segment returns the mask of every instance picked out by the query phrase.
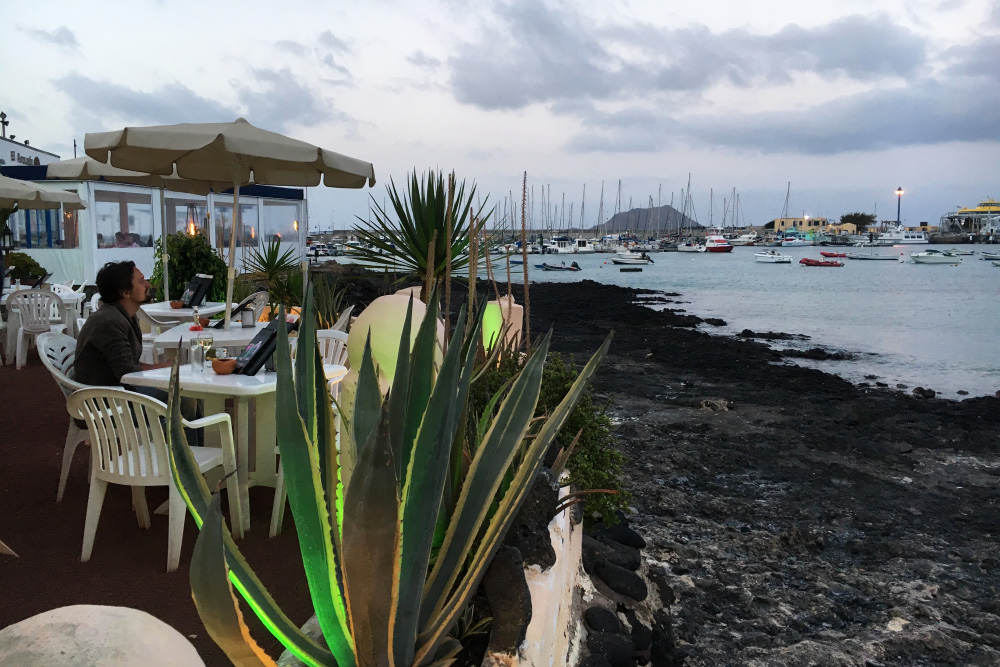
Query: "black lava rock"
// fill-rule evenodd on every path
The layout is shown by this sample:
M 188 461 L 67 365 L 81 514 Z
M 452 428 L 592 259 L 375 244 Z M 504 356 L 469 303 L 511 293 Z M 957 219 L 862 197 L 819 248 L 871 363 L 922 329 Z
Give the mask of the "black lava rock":
M 589 630 L 593 632 L 614 633 L 620 633 L 622 629 L 621 623 L 615 613 L 603 607 L 598 606 L 594 606 L 587 609 L 584 614 L 584 620 Z
M 530 490 L 503 543 L 517 548 L 526 563 L 539 565 L 543 571 L 555 565 L 556 556 L 551 544 L 548 527 L 558 500 L 559 487 L 551 471 L 546 468 L 542 468 Z
M 599 655 L 592 655 L 579 664 L 579 667 L 612 667 L 610 662 L 604 656 L 597 654 Z
M 591 653 L 603 656 L 614 667 L 631 667 L 632 663 L 633 646 L 631 640 L 623 634 L 615 633 L 591 633 L 587 639 L 587 646 Z
M 636 549 L 643 549 L 647 546 L 644 538 L 628 526 L 623 520 L 609 528 L 602 523 L 595 524 L 590 533 L 596 538 L 603 537 Z
M 675 640 L 671 617 L 667 609 L 661 609 L 656 612 L 652 629 L 652 641 L 650 649 L 652 667 L 675 667 L 683 661 L 678 661 L 675 652 Z
M 527 628 L 532 616 L 530 593 L 524 575 L 524 565 L 520 553 L 515 547 L 501 546 L 486 572 L 482 584 L 493 612 L 493 618 L 490 636 L 489 648 L 493 651 L 514 654 L 524 640 Z
M 631 637 L 636 653 L 644 652 L 648 652 L 651 646 L 652 640 L 652 630 L 641 622 L 636 615 L 630 608 L 623 611 L 626 619 L 631 627 Z
M 621 544 L 603 537 L 595 538 L 584 534 L 582 546 L 585 569 L 590 572 L 597 557 L 602 557 L 615 565 L 633 571 L 638 570 L 641 564 L 641 556 L 638 550 Z M 588 568 L 588 559 L 590 563 Z
M 598 559 L 595 568 L 596 575 L 613 591 L 639 602 L 643 601 L 648 595 L 648 588 L 644 580 L 635 573 L 612 564 L 604 559 Z
M 668 575 L 664 567 L 651 567 L 648 574 L 648 578 L 658 590 L 661 603 L 665 606 L 669 606 L 675 602 L 676 596 L 673 590 L 669 585 L 667 578 Z

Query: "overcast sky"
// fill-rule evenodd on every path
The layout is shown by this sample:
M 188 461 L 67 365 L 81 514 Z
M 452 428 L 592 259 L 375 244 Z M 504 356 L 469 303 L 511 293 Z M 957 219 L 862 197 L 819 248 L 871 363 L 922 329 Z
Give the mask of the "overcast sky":
M 936 220 L 947 211 L 1000 193 L 1000 0 L 785 0 L 633 1 L 387 2 L 171 2 L 87 3 L 48 0 L 5 6 L 1 107 L 8 115 L 8 132 L 68 159 L 87 133 L 135 125 L 230 120 L 242 116 L 257 125 L 374 163 L 377 185 L 364 191 L 310 189 L 310 228 L 345 227 L 366 216 L 369 195 L 382 203 L 390 178 L 400 185 L 412 169 L 452 168 L 502 209 L 510 191 L 519 202 L 523 171 L 538 203 L 544 186 L 555 203 L 572 202 L 576 220 L 586 185 L 585 222 L 595 224 L 603 181 L 605 218 L 614 213 L 618 181 L 622 180 L 623 206 L 647 206 L 650 197 L 678 206 L 690 173 L 695 213 L 707 225 L 713 189 L 715 222 L 735 187 L 746 223 L 761 224 L 780 215 L 791 182 L 789 214 L 832 217 L 853 211 L 876 212 L 880 219 L 895 219 L 896 187 L 903 186 L 902 219 L 909 224 Z

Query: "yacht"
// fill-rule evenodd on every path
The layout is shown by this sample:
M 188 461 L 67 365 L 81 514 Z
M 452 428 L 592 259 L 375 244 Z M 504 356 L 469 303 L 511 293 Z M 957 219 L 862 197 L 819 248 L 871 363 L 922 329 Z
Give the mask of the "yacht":
M 549 243 L 545 244 L 543 252 L 545 253 L 558 254 L 574 254 L 576 251 L 576 244 L 574 240 L 565 236 L 558 237 L 554 237 Z
M 706 247 L 703 243 L 696 241 L 687 241 L 677 243 L 677 252 L 706 252 Z
M 878 244 L 883 245 L 914 244 L 925 244 L 929 243 L 929 238 L 927 232 L 909 230 L 900 224 L 892 230 L 880 234 L 878 238 Z
M 575 252 L 579 254 L 594 253 L 596 250 L 594 242 L 588 239 L 576 239 L 575 244 Z
M 705 248 L 708 253 L 723 253 L 732 251 L 733 247 L 723 236 L 719 235 L 706 235 Z
M 734 246 L 755 246 L 762 240 L 755 232 L 747 234 L 742 234 L 734 238 L 729 240 L 729 243 Z

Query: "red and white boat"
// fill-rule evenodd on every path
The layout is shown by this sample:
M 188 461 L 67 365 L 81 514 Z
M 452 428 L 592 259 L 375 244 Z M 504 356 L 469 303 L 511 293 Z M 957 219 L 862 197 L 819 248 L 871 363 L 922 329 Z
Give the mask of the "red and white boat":
M 732 252 L 733 246 L 722 235 L 707 235 L 705 241 L 705 248 L 707 252 L 713 253 Z
M 806 266 L 825 267 L 840 267 L 844 266 L 844 263 L 833 260 L 818 260 L 810 258 L 801 258 L 798 263 Z
M 839 253 L 835 252 L 821 251 L 820 253 L 823 257 L 830 258 L 846 258 L 848 253 Z

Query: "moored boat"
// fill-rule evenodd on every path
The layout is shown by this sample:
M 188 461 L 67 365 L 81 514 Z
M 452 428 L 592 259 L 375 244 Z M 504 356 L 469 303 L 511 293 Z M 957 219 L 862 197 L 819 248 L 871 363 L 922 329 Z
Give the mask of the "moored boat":
M 955 248 L 951 248 L 942 251 L 944 254 L 955 257 L 956 256 L 972 256 L 976 252 L 969 250 Z
M 785 255 L 774 250 L 766 251 L 755 253 L 754 257 L 756 262 L 765 263 L 784 263 L 791 264 L 792 260 L 791 256 Z
M 677 252 L 706 252 L 706 247 L 704 244 L 694 241 L 689 241 L 677 244 Z
M 844 263 L 833 260 L 818 260 L 810 258 L 803 258 L 799 260 L 800 264 L 805 266 L 820 267 L 840 267 L 844 266 Z
M 717 253 L 732 252 L 733 247 L 723 236 L 719 235 L 706 235 L 705 247 L 706 251 L 712 253 Z
M 846 253 L 846 258 L 854 260 L 871 260 L 894 261 L 900 261 L 900 258 L 894 255 L 863 254 L 851 253 Z
M 734 246 L 753 246 L 758 244 L 761 240 L 758 234 L 754 232 L 755 233 L 742 234 L 733 239 L 730 239 L 730 244 Z
M 623 253 L 618 253 L 612 260 L 613 264 L 620 265 L 645 265 L 653 263 L 646 253 L 639 253 L 625 252 Z
M 943 252 L 934 249 L 930 249 L 925 251 L 916 253 L 911 253 L 910 258 L 914 263 L 923 264 L 941 264 L 958 265 L 962 261 L 961 257 L 951 256 Z
M 575 261 L 568 265 L 564 263 L 558 265 L 546 263 L 535 265 L 535 268 L 541 269 L 547 271 L 580 271 L 581 267 Z
M 821 256 L 829 258 L 845 258 L 848 256 L 847 253 L 843 253 L 824 251 L 820 251 Z

